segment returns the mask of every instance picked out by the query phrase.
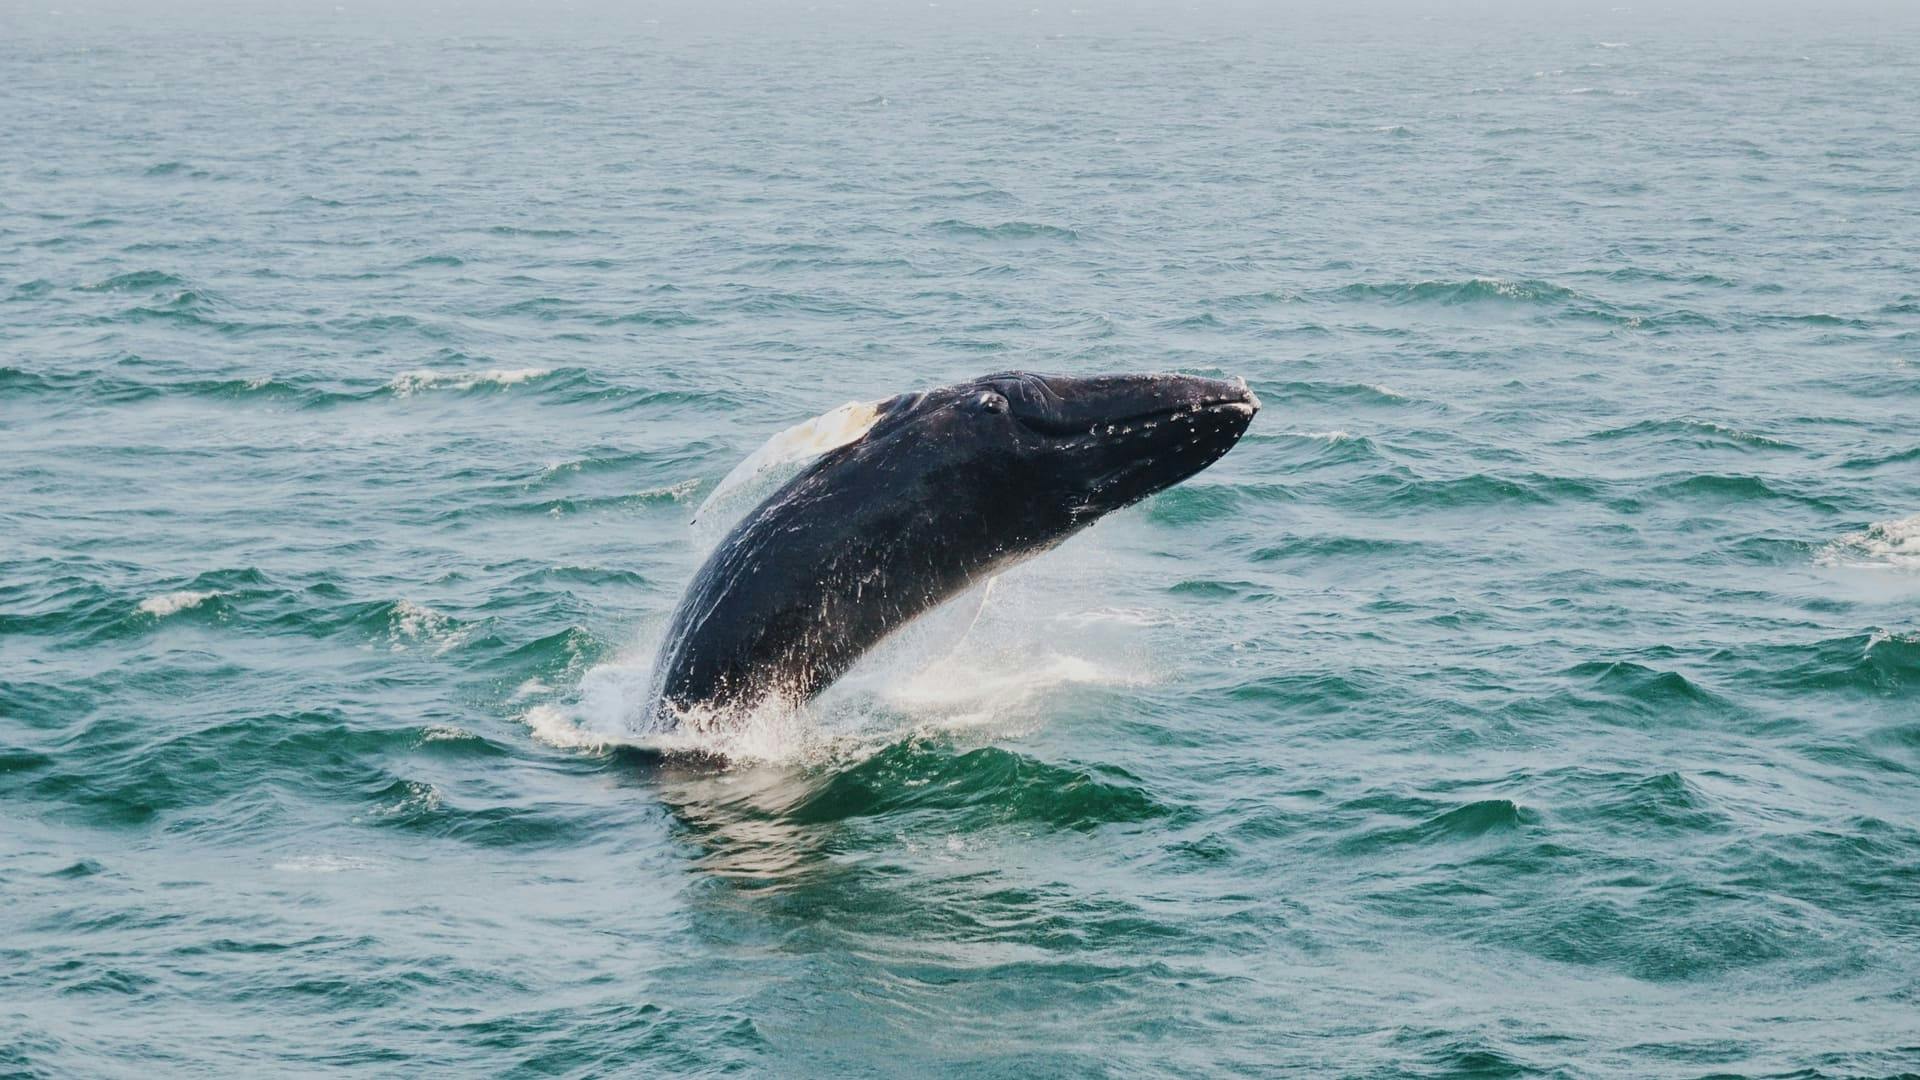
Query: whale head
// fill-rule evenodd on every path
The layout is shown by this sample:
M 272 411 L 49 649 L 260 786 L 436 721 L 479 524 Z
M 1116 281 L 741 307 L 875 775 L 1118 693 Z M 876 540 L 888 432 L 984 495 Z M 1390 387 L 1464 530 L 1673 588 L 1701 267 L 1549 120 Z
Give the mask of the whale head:
M 927 514 L 962 532 L 982 530 L 1004 551 L 1043 549 L 1102 516 L 1164 490 L 1200 472 L 1231 449 L 1247 429 L 1260 404 L 1244 381 L 1169 374 L 1051 375 L 1010 371 L 882 402 L 875 422 L 848 454 L 879 470 L 923 506 Z

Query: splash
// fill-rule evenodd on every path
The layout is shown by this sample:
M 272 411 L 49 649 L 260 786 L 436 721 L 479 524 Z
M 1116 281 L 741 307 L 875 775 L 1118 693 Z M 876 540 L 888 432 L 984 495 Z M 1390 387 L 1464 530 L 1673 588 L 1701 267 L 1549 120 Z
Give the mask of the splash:
M 1070 597 L 1099 595 L 1059 576 L 1020 572 L 983 582 L 893 634 L 818 698 L 802 703 L 772 699 L 743 714 L 690 710 L 670 732 L 640 729 L 649 700 L 655 640 L 643 640 L 630 652 L 588 671 L 568 699 L 532 705 L 521 717 L 536 739 L 559 748 L 601 753 L 620 747 L 724 759 L 735 764 L 839 765 L 857 762 L 907 738 L 965 731 L 976 735 L 1016 737 L 1034 730 L 1050 699 L 1084 687 L 1141 685 L 1152 680 L 1139 637 L 1154 622 L 1129 609 L 1072 610 Z

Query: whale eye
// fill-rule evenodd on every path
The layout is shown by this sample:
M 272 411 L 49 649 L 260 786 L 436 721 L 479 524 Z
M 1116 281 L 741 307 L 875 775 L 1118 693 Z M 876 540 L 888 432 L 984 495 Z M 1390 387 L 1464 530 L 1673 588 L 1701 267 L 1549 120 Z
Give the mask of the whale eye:
M 986 413 L 1005 413 L 1009 407 L 1006 397 L 994 392 L 989 391 L 978 394 L 971 403 L 975 411 Z

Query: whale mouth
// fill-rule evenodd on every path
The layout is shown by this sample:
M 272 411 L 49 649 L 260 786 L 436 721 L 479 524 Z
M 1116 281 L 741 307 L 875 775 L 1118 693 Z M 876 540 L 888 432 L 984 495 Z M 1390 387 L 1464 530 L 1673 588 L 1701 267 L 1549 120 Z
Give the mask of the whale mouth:
M 1202 407 L 1201 411 L 1217 414 L 1228 415 L 1236 415 L 1251 418 L 1260 408 L 1257 398 L 1249 401 L 1224 402 Z

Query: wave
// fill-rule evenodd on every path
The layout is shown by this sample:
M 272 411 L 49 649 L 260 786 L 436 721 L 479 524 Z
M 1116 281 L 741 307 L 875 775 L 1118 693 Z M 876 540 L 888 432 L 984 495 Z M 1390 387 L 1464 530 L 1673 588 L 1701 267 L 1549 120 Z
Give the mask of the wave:
M 108 292 L 146 290 L 150 291 L 171 288 L 184 288 L 185 282 L 174 275 L 156 270 L 140 270 L 118 274 L 91 285 L 81 286 L 79 291 L 96 292 Z
M 701 483 L 696 477 L 671 484 L 632 492 L 597 496 L 572 496 L 509 504 L 491 503 L 483 506 L 451 509 L 438 514 L 434 520 L 446 522 L 501 515 L 534 515 L 561 517 L 598 511 L 630 509 L 667 504 L 687 502 Z
M 1280 400 L 1297 397 L 1316 402 L 1371 405 L 1403 405 L 1417 400 L 1385 384 L 1303 381 L 1288 381 L 1276 383 L 1261 382 L 1255 387 L 1264 400 Z
M 1072 243 L 1082 239 L 1082 234 L 1075 229 L 1043 223 L 1020 221 L 1009 221 L 991 225 L 980 225 L 956 219 L 947 219 L 932 223 L 930 229 L 949 235 L 968 239 L 1001 242 L 1051 241 Z
M 1595 432 L 1583 438 L 1594 441 L 1612 441 L 1645 437 L 1663 437 L 1666 443 L 1682 442 L 1701 448 L 1762 449 L 1799 449 L 1791 443 L 1709 420 L 1683 416 L 1671 419 L 1647 420 Z
M 1646 490 L 1643 494 L 1672 499 L 1697 499 L 1720 502 L 1736 503 L 1787 501 L 1825 510 L 1836 509 L 1830 502 L 1817 496 L 1803 494 L 1786 489 L 1786 481 L 1769 481 L 1757 476 L 1742 474 L 1698 474 L 1676 479 L 1664 479 Z
M 1731 705 L 1725 699 L 1688 679 L 1677 671 L 1656 669 L 1633 661 L 1595 661 L 1577 665 L 1564 673 L 1569 677 L 1586 681 L 1592 689 L 1641 717 L 1656 718 L 1700 712 L 1723 713 L 1730 711 Z
M 1368 476 L 1351 486 L 1356 494 L 1367 493 L 1394 505 L 1438 509 L 1466 508 L 1506 504 L 1549 505 L 1562 499 L 1592 499 L 1599 491 L 1591 482 L 1572 478 L 1535 475 L 1511 477 L 1477 473 L 1461 477 L 1441 479 L 1411 478 L 1393 475 Z
M 1730 818 L 1698 788 L 1678 772 L 1668 772 L 1636 780 L 1623 776 L 1618 778 L 1608 796 L 1584 812 L 1573 816 L 1591 818 L 1612 827 L 1656 827 L 1668 829 L 1717 830 L 1725 827 Z
M 1453 305 L 1496 302 L 1522 304 L 1563 304 L 1574 301 L 1592 304 L 1597 302 L 1571 289 L 1538 279 L 1507 279 L 1492 277 L 1474 277 L 1460 280 L 1425 280 L 1413 282 L 1358 283 L 1334 289 L 1329 295 L 1334 299 L 1376 301 L 1394 304 L 1430 304 Z
M 1028 822 L 1084 831 L 1103 824 L 1140 822 L 1169 816 L 1173 810 L 1155 798 L 1135 776 L 1118 766 L 1104 765 L 1082 768 L 1052 764 L 994 745 L 958 753 L 940 741 L 910 740 L 890 747 L 838 772 L 787 809 L 784 818 L 797 824 L 819 824 L 872 816 L 897 816 L 920 812 L 938 813 L 949 828 L 962 829 Z
M 1724 649 L 1710 657 L 1715 663 L 1737 667 L 1745 683 L 1800 698 L 1818 691 L 1875 698 L 1920 685 L 1920 632 L 1877 627 L 1868 631 L 1805 642 L 1748 646 Z

